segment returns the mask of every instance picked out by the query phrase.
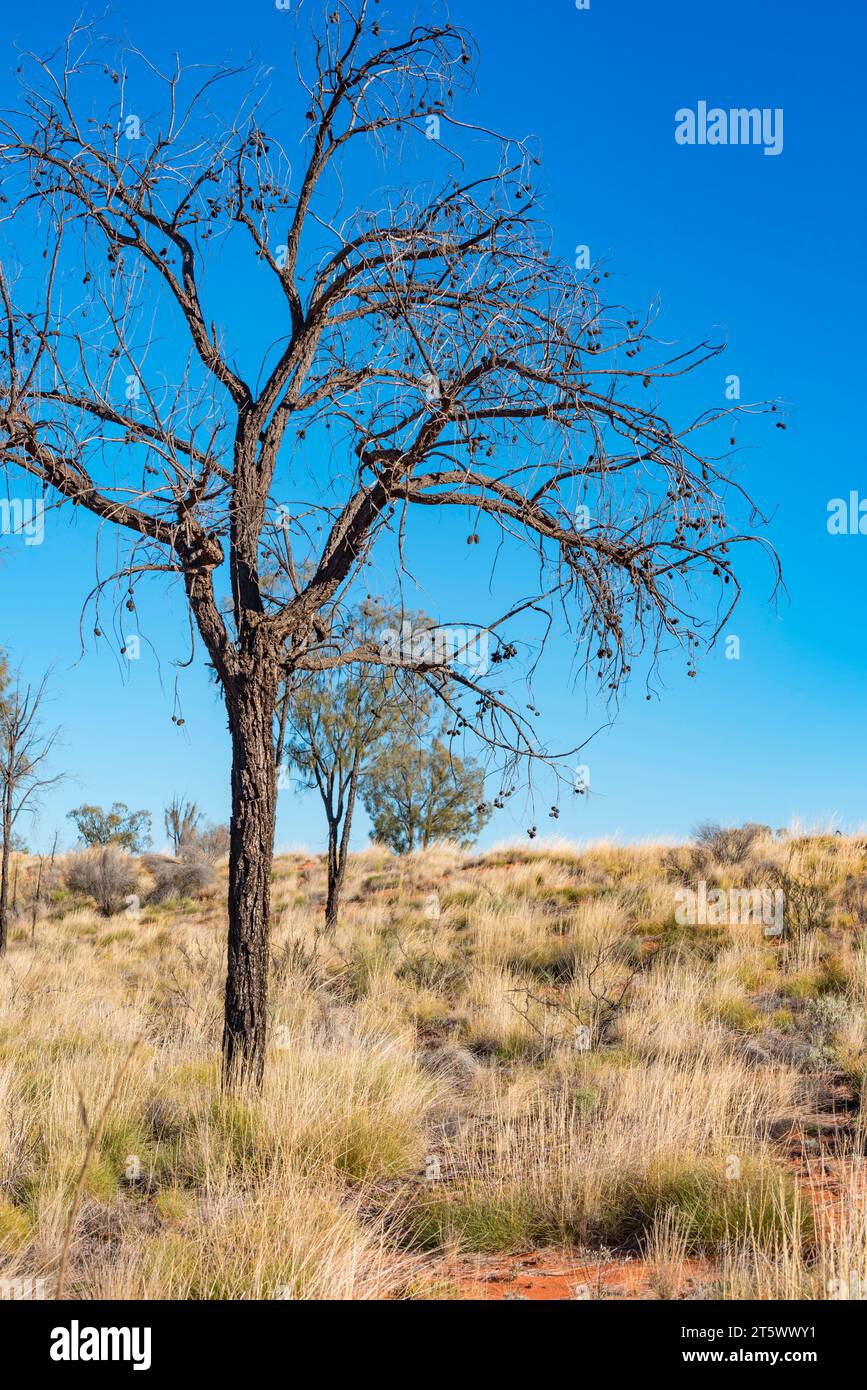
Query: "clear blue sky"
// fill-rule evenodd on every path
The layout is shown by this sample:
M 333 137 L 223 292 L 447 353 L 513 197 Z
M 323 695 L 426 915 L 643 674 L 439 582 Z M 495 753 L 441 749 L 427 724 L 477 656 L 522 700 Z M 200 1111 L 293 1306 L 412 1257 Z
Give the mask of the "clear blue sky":
M 475 115 L 517 136 L 535 134 L 541 141 L 547 213 L 559 252 L 570 258 L 579 242 L 607 260 L 613 294 L 638 310 L 660 295 L 662 336 L 685 343 L 722 333 L 730 342 L 726 355 L 692 383 L 678 409 L 721 403 L 726 373 L 740 376 L 745 400 L 784 400 L 788 431 L 752 431 L 757 447 L 739 457 L 740 478 L 774 518 L 768 533 L 780 552 L 789 596 L 769 607 L 770 571 L 757 555 L 744 566 L 747 597 L 728 630 L 742 638 L 739 663 L 712 652 L 691 681 L 677 657 L 664 669 L 662 698 L 647 704 L 639 687 L 627 692 L 614 726 L 587 749 L 594 796 L 564 802 L 560 824 L 548 826 L 544 788 L 535 814 L 541 830 L 577 837 L 619 833 L 628 838 L 684 834 L 700 819 L 816 822 L 835 816 L 843 827 L 867 822 L 865 588 L 867 537 L 827 535 L 828 500 L 867 488 L 863 418 L 865 368 L 864 141 L 863 72 L 867 11 L 848 0 L 732 0 L 720 7 L 685 0 L 592 0 L 590 11 L 577 11 L 571 0 L 452 0 L 451 15 L 474 31 L 482 51 Z M 229 751 L 224 712 L 200 664 L 182 672 L 172 663 L 186 654 L 183 605 L 155 590 L 144 600 L 143 625 L 155 648 L 126 671 L 108 651 L 80 654 L 79 613 L 94 574 L 92 535 L 86 528 L 53 518 L 50 542 L 36 548 L 0 536 L 0 642 L 32 677 L 54 666 L 52 715 L 65 731 L 56 763 L 71 779 L 47 799 L 30 843 L 72 839 L 64 812 L 84 800 L 160 809 L 176 789 L 190 794 L 216 819 L 227 818 Z M 160 62 L 177 50 L 188 63 L 259 53 L 291 82 L 293 25 L 269 0 L 120 2 L 114 25 Z M 784 149 L 776 158 L 752 147 L 682 147 L 674 139 L 675 112 L 705 99 L 710 106 L 784 109 Z M 605 715 L 572 679 L 569 648 L 551 646 L 536 690 L 548 741 L 570 747 L 599 725 Z M 8 11 L 0 44 L 0 102 L 13 97 L 14 44 L 41 49 L 54 44 L 78 13 L 78 4 L 49 1 Z M 487 586 L 485 556 L 471 557 L 446 575 L 434 539 L 419 562 L 445 615 L 470 585 Z M 281 795 L 278 844 L 319 847 L 323 830 L 315 797 Z M 491 822 L 486 842 L 521 833 L 530 814 L 517 810 Z M 186 723 L 180 732 L 171 721 L 177 679 Z

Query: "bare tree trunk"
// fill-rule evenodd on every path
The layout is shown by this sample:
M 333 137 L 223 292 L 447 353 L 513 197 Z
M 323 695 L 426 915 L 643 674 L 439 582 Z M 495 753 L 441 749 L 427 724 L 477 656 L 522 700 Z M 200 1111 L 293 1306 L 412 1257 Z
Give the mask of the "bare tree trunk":
M 327 897 L 325 917 L 325 933 L 331 933 L 335 931 L 338 923 L 339 903 L 339 870 L 338 825 L 337 819 L 329 816 L 328 823 L 327 882 Z
M 352 823 L 356 800 L 359 771 L 359 760 L 357 757 L 348 784 L 346 806 L 340 840 L 338 845 L 338 820 L 329 819 L 328 872 L 328 890 L 325 928 L 326 932 L 333 933 L 338 925 L 340 903 L 347 865 Z
M 223 1043 L 223 1077 L 227 1087 L 248 1082 L 260 1086 L 265 1072 L 267 984 L 269 945 L 270 887 L 276 819 L 276 778 L 273 723 L 277 688 L 268 673 L 239 681 L 227 698 L 232 745 L 232 812 L 230 837 L 228 962 Z
M 4 835 L 3 845 L 0 851 L 0 893 L 0 958 L 6 954 L 8 937 L 8 922 L 9 852 L 8 838 Z
M 11 851 L 12 823 L 11 807 L 12 787 L 11 778 L 7 778 L 2 807 L 2 829 L 3 841 L 0 853 L 0 957 L 5 956 L 8 942 L 8 922 L 9 864 Z
M 32 905 L 31 928 L 30 941 L 31 945 L 35 944 L 36 925 L 39 906 L 41 898 L 41 891 L 44 863 L 43 856 L 40 855 L 37 881 L 35 893 Z

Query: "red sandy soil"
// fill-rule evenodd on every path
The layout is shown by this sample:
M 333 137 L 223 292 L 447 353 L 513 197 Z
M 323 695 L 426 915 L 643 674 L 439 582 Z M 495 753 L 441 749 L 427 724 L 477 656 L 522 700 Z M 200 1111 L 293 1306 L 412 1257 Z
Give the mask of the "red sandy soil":
M 445 1262 L 437 1271 L 439 1279 L 460 1291 L 461 1298 L 470 1301 L 646 1300 L 660 1297 L 663 1291 L 657 1279 L 655 1288 L 647 1264 L 640 1259 L 606 1259 L 569 1250 L 548 1249 L 515 1256 L 467 1256 Z M 666 1297 L 701 1298 L 712 1276 L 712 1266 L 696 1261 L 687 1261 L 671 1278 L 672 1288 L 665 1291 Z
M 847 1207 L 853 1203 L 860 1207 L 867 1203 L 867 1164 L 861 1158 L 823 1156 L 796 1159 L 793 1164 L 801 1190 L 810 1196 L 817 1226 L 829 1230 L 835 1224 L 839 1224 Z

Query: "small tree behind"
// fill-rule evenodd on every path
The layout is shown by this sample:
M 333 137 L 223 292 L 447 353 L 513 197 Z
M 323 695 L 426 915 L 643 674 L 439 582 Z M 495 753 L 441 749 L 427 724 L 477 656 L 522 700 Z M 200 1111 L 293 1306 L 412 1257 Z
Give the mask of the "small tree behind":
M 195 803 L 183 799 L 176 794 L 164 813 L 165 829 L 171 840 L 175 857 L 179 857 L 184 846 L 190 844 L 197 836 L 203 815 L 198 809 Z
M 8 938 L 9 896 L 9 865 L 15 829 L 24 811 L 32 811 L 39 793 L 59 781 L 60 775 L 46 776 L 45 767 L 57 737 L 57 730 L 47 734 L 42 729 L 41 714 L 47 683 L 47 677 L 36 687 L 23 684 L 19 678 L 0 698 L 0 832 L 3 838 L 0 853 L 0 957 L 6 953 Z
M 373 839 L 388 845 L 398 855 L 429 847 L 437 839 L 453 839 L 463 844 L 472 842 L 490 817 L 491 809 L 485 802 L 484 770 L 477 762 L 456 756 L 442 736 L 429 734 L 426 741 L 407 738 L 390 741 L 371 766 L 365 779 L 363 796 L 364 804 L 373 826 Z
M 430 705 L 430 696 L 422 683 L 403 673 L 368 664 L 340 667 L 300 682 L 287 683 L 285 711 L 286 719 L 285 760 L 307 787 L 316 788 L 322 800 L 328 826 L 326 932 L 336 930 L 349 850 L 353 818 L 359 790 L 370 767 L 382 755 L 388 740 L 407 736 L 408 720 Z M 395 619 L 387 611 L 371 601 L 348 618 L 356 643 L 369 643 Z
M 151 816 L 149 812 L 143 810 L 131 812 L 125 803 L 115 802 L 108 812 L 95 805 L 84 805 L 69 812 L 67 818 L 75 821 L 81 842 L 89 847 L 103 847 L 113 845 L 133 853 L 140 853 L 150 845 Z

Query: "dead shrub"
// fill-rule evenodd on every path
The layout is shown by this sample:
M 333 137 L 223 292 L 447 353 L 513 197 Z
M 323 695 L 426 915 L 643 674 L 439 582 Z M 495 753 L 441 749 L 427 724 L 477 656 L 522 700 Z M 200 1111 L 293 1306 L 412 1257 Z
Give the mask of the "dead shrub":
M 722 865 L 741 865 L 748 859 L 757 841 L 771 836 L 770 828 L 761 824 L 748 823 L 740 827 L 724 827 L 712 822 L 706 822 L 696 827 L 693 833 L 697 848 L 705 860 L 711 859 Z
M 161 856 L 148 856 L 144 862 L 148 872 L 154 880 L 154 886 L 148 897 L 148 902 L 156 905 L 179 899 L 200 897 L 212 890 L 218 878 L 213 865 L 204 859 L 192 858 L 173 859 Z
M 120 912 L 126 904 L 127 899 L 135 894 L 138 886 L 135 862 L 131 857 L 116 846 L 110 845 L 71 855 L 67 859 L 65 869 L 65 884 L 71 891 L 85 894 L 93 900 L 103 915 L 110 916 Z

